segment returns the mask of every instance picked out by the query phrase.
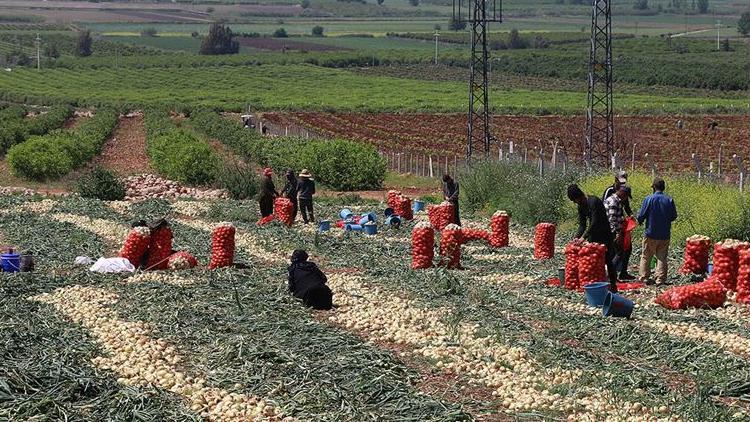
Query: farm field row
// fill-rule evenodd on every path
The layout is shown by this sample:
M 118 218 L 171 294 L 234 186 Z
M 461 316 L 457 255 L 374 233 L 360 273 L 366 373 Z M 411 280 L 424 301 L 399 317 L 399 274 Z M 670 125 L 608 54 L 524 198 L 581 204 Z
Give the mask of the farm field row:
M 247 67 L 183 69 L 178 72 L 168 69 L 147 69 L 113 68 L 84 71 L 61 69 L 32 70 L 20 69 L 0 74 L 0 91 L 4 99 L 40 103 L 68 101 L 81 105 L 96 105 L 119 103 L 138 105 L 149 104 L 176 104 L 192 106 L 207 106 L 232 111 L 244 110 L 249 105 L 260 110 L 408 111 L 434 111 L 439 112 L 464 111 L 466 86 L 462 83 L 420 81 L 383 77 L 367 77 L 340 70 L 304 65 L 263 65 Z M 492 90 L 493 109 L 498 112 L 541 113 L 580 113 L 585 104 L 585 93 L 553 91 L 507 90 Z M 640 95 L 622 95 L 616 98 L 620 112 L 650 112 L 663 113 L 727 111 L 741 112 L 750 108 L 747 100 L 667 97 Z
M 539 417 L 602 420 L 728 420 L 748 417 L 739 399 L 744 393 L 740 380 L 750 376 L 744 344 L 750 342 L 745 308 L 730 306 L 719 311 L 668 312 L 651 303 L 658 290 L 651 288 L 629 295 L 639 304 L 634 321 L 603 319 L 581 304 L 582 294 L 543 286 L 543 281 L 561 265 L 560 257 L 547 263 L 532 260 L 527 230 L 515 226 L 512 247 L 499 251 L 480 246 L 464 247 L 464 271 L 414 271 L 409 268 L 409 230 L 383 233 L 373 238 L 336 234 L 317 236 L 305 228 L 256 227 L 256 204 L 222 201 L 213 203 L 149 201 L 135 204 L 66 199 L 47 201 L 2 197 L 3 209 L 25 210 L 25 214 L 6 213 L 0 223 L 3 241 L 38 250 L 36 277 L 3 277 L 0 281 L 0 315 L 5 327 L 0 337 L 24 330 L 25 336 L 7 343 L 7 383 L 11 398 L 0 403 L 0 415 L 24 419 L 39 415 L 124 415 L 141 396 L 139 412 L 147 418 L 193 420 L 204 412 L 230 417 L 177 387 L 163 374 L 136 365 L 126 372 L 104 352 L 118 352 L 127 347 L 129 336 L 111 343 L 87 318 L 140 329 L 128 358 L 140 363 L 140 343 L 166 348 L 153 363 L 160 366 L 162 356 L 178 359 L 180 372 L 204 380 L 200 387 L 259 399 L 270 410 L 302 420 L 379 419 L 446 420 L 472 416 L 496 419 L 520 417 L 531 412 Z M 132 219 L 170 217 L 177 248 L 191 250 L 203 263 L 207 260 L 211 229 L 219 220 L 233 220 L 238 228 L 238 261 L 250 263 L 250 270 L 230 269 L 212 272 L 199 269 L 168 275 L 141 274 L 134 277 L 92 275 L 77 269 L 67 270 L 64 277 L 50 275 L 80 255 L 99 256 L 117 248 Z M 306 247 L 327 273 L 339 308 L 327 314 L 306 311 L 285 293 L 285 261 L 290 250 Z M 81 374 L 89 380 L 88 395 L 57 386 L 74 386 Z M 319 215 L 331 218 L 341 205 L 319 205 Z M 353 209 L 382 211 L 382 206 L 347 202 Z M 342 247 L 357 250 L 357 261 L 341 253 Z M 55 400 L 55 408 L 38 407 L 41 398 Z M 60 360 L 51 361 L 49 350 L 64 350 Z M 374 265 L 362 265 L 361 256 L 372 257 Z M 93 314 L 76 316 L 77 305 Z M 706 397 L 696 401 L 697 390 L 705 391 Z
M 626 164 L 630 164 L 632 145 L 636 144 L 636 165 L 641 166 L 648 164 L 644 157 L 647 152 L 662 171 L 682 171 L 693 168 L 690 154 L 695 153 L 704 160 L 704 166 L 710 161 L 718 163 L 719 149 L 722 145 L 726 171 L 735 171 L 733 164 L 728 164 L 733 153 L 743 157 L 750 157 L 750 118 L 743 116 L 662 117 L 655 116 L 616 116 L 615 131 L 617 137 L 625 141 L 630 146 L 624 153 Z M 428 154 L 438 157 L 461 157 L 465 154 L 466 116 L 461 114 L 342 114 L 320 113 L 264 113 L 263 117 L 278 126 L 300 126 L 324 136 L 354 139 L 376 145 L 381 151 Z M 528 147 L 529 160 L 538 157 L 538 148 L 544 148 L 546 159 L 550 159 L 553 142 L 557 141 L 562 151 L 566 151 L 569 159 L 580 162 L 585 124 L 584 116 L 494 116 L 492 124 L 493 135 L 502 142 L 504 151 L 508 153 L 508 141 L 512 139 L 516 148 L 515 153 L 523 155 Z M 709 130 L 706 126 L 713 121 L 719 124 L 716 130 Z M 683 120 L 683 130 L 676 127 L 678 120 Z

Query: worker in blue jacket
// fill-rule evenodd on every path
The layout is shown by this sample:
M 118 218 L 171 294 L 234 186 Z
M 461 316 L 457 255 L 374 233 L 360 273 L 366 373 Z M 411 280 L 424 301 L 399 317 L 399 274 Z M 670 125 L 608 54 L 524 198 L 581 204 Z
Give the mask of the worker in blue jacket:
M 674 200 L 664 193 L 665 187 L 665 181 L 660 178 L 655 178 L 652 185 L 653 194 L 645 198 L 637 218 L 639 224 L 647 223 L 643 243 L 639 275 L 639 280 L 649 284 L 654 284 L 650 277 L 650 261 L 655 255 L 657 259 L 656 274 L 656 284 L 665 284 L 668 279 L 668 254 L 671 237 L 671 225 L 677 218 L 677 212 Z

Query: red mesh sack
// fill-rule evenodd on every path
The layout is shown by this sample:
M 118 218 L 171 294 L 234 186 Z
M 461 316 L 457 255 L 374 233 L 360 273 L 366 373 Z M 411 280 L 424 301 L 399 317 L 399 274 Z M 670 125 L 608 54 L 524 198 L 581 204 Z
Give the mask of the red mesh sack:
M 740 303 L 750 304 L 750 250 L 741 250 L 739 254 L 739 268 L 736 289 L 737 287 L 737 292 L 736 301 Z
M 169 256 L 168 261 L 168 268 L 171 270 L 182 270 L 196 267 L 198 264 L 197 259 L 191 254 L 185 251 L 178 251 Z
M 551 223 L 541 223 L 536 226 L 535 236 L 534 237 L 535 241 L 534 258 L 539 260 L 546 259 L 550 259 L 554 257 L 555 243 L 555 236 L 556 226 Z
M 151 230 L 151 234 L 146 267 L 149 270 L 164 270 L 168 268 L 168 259 L 172 252 L 172 245 L 173 237 L 171 229 L 168 224 L 164 223 L 159 226 Z
M 711 308 L 711 309 L 721 307 L 725 303 L 727 291 L 715 277 L 712 277 L 707 280 L 702 282 L 690 285 L 672 287 L 664 292 L 655 299 L 656 303 L 668 309 Z
M 397 206 L 397 199 L 400 195 L 401 197 L 401 192 L 396 190 L 389 190 L 387 193 L 387 204 L 389 208 L 393 208 L 395 213 L 395 210 Z
M 498 211 L 493 214 L 490 223 L 491 232 L 489 238 L 490 245 L 497 248 L 505 247 L 509 246 L 509 228 L 510 216 L 504 211 Z
M 716 244 L 714 249 L 713 262 L 714 266 L 712 274 L 712 278 L 716 278 L 726 289 L 734 291 L 736 287 L 739 268 L 739 252 L 750 248 L 749 244 L 735 240 L 726 240 Z
M 487 230 L 480 229 L 473 227 L 463 227 L 462 230 L 462 235 L 463 243 L 467 243 L 471 241 L 488 241 L 490 234 Z
M 120 251 L 119 256 L 126 259 L 135 267 L 139 267 L 145 254 L 147 253 L 150 242 L 150 229 L 147 227 L 134 227 L 129 233 L 121 250 Z
M 412 269 L 424 269 L 431 268 L 433 264 L 434 254 L 435 232 L 433 227 L 428 222 L 419 222 L 412 231 Z
M 231 223 L 225 222 L 219 224 L 212 233 L 212 248 L 209 268 L 212 269 L 231 266 L 234 260 L 235 246 L 235 235 L 236 229 Z
M 437 230 L 442 231 L 447 225 L 455 223 L 455 209 L 453 204 L 447 201 L 445 201 L 438 206 L 428 206 L 428 217 L 431 223 Z
M 598 243 L 587 243 L 580 247 L 578 258 L 578 287 L 581 288 L 588 284 L 607 280 L 606 273 L 606 246 Z
M 567 245 L 564 250 L 566 258 L 565 267 L 565 277 L 564 284 L 565 288 L 572 290 L 578 290 L 581 286 L 579 280 L 579 269 L 578 265 L 579 260 L 578 258 L 581 247 L 575 241 Z
M 403 195 L 399 195 L 395 200 L 394 213 L 402 218 L 407 221 L 413 220 L 413 212 L 411 199 Z
M 293 222 L 293 204 L 291 200 L 287 198 L 281 197 L 277 197 L 274 202 L 274 215 L 284 224 L 288 226 L 292 226 Z
M 271 215 L 262 218 L 255 224 L 258 226 L 264 226 L 270 223 L 276 219 L 276 215 L 275 214 L 271 214 Z
M 440 265 L 450 269 L 457 268 L 461 268 L 460 260 L 461 256 L 461 245 L 463 241 L 462 230 L 460 226 L 453 224 L 449 224 L 441 231 L 440 248 L 440 253 L 441 257 L 440 261 Z
M 684 262 L 679 271 L 683 274 L 704 274 L 707 272 L 710 255 L 711 239 L 705 236 L 695 235 L 688 238 L 684 254 Z

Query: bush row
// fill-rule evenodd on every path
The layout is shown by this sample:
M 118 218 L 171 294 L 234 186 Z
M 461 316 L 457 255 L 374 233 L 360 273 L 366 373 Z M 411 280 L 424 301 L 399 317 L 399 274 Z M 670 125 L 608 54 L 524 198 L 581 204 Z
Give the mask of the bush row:
M 297 171 L 303 168 L 309 169 L 321 183 L 333 189 L 345 191 L 380 188 L 385 178 L 386 162 L 372 146 L 342 139 L 332 140 L 288 138 L 263 138 L 254 131 L 246 129 L 239 123 L 228 120 L 211 111 L 201 110 L 192 113 L 191 118 L 195 127 L 228 146 L 238 155 L 251 162 L 270 167 L 279 172 L 289 169 Z
M 42 135 L 63 125 L 66 119 L 70 117 L 73 111 L 72 107 L 68 105 L 51 107 L 48 112 L 40 115 L 32 119 L 22 119 L 27 111 L 21 107 L 15 106 L 5 109 L 1 112 L 4 117 L 0 117 L 0 154 L 6 153 L 11 146 L 24 142 L 29 136 Z M 15 117 L 15 114 L 11 114 L 12 117 L 5 117 L 11 109 L 16 109 L 10 113 L 17 113 L 18 107 L 24 112 L 19 117 Z
M 44 136 L 34 137 L 23 143 L 11 147 L 7 155 L 7 160 L 14 174 L 31 180 L 44 181 L 59 178 L 80 167 L 100 152 L 103 145 L 117 124 L 119 113 L 112 109 L 101 109 L 90 119 L 81 124 L 77 130 L 58 130 Z
M 177 128 L 165 110 L 149 110 L 146 114 L 147 142 L 147 152 L 152 166 L 162 175 L 168 178 L 192 185 L 201 185 L 213 183 L 219 172 L 220 161 L 215 151 L 204 141 L 191 132 L 183 129 Z

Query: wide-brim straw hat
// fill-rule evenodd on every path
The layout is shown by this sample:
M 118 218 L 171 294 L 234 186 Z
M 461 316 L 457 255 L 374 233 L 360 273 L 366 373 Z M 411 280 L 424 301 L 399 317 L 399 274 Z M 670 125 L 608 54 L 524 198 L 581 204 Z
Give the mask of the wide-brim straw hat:
M 303 169 L 299 175 L 299 177 L 310 178 L 312 177 L 312 174 L 307 169 Z

